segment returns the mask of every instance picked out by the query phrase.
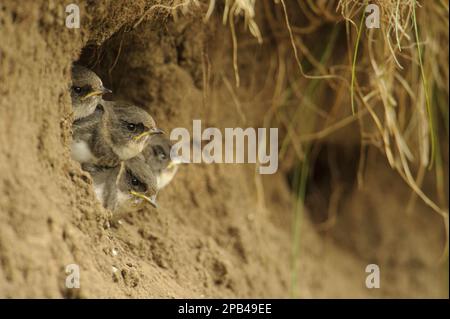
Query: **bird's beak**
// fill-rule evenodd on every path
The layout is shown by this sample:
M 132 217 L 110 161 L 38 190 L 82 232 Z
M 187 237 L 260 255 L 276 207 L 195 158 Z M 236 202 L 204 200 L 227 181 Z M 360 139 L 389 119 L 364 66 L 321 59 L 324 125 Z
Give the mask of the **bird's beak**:
M 158 206 L 156 200 L 156 195 L 148 196 L 147 196 L 142 193 L 136 192 L 132 190 L 129 192 L 134 196 L 142 199 L 150 203 L 154 208 L 158 208 Z
M 102 86 L 101 87 L 101 88 L 97 90 L 95 90 L 89 93 L 80 99 L 84 100 L 90 97 L 95 96 L 99 96 L 108 93 L 112 93 L 112 91 L 111 90 L 106 88 Z
M 154 128 L 150 130 L 149 133 L 150 137 L 152 135 L 157 135 L 164 134 L 166 133 L 162 130 L 158 128 Z
M 112 90 L 109 89 L 104 87 L 103 85 L 101 88 L 101 90 L 103 94 L 112 93 Z
M 171 169 L 181 164 L 187 164 L 191 162 L 181 157 L 177 157 L 173 159 L 172 158 L 167 167 L 167 169 Z
M 142 138 L 146 136 L 150 136 L 158 134 L 165 134 L 163 133 L 165 132 L 158 128 L 154 128 L 154 129 L 149 130 L 142 133 L 137 136 L 134 137 L 135 142 L 136 141 L 138 141 Z

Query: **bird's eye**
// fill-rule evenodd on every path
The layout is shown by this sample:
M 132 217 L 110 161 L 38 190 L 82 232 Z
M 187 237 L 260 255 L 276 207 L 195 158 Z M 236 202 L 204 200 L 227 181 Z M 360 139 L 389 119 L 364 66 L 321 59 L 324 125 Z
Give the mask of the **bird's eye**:
M 164 160 L 168 157 L 167 156 L 162 147 L 158 145 L 156 145 L 153 150 L 154 151 L 154 155 L 160 160 Z
M 136 129 L 136 125 L 131 123 L 129 123 L 127 124 L 127 128 L 130 132 L 134 132 Z
M 77 86 L 73 87 L 74 92 L 78 94 L 81 93 L 82 89 L 81 87 L 75 87 Z
M 140 183 L 138 179 L 133 177 L 131 180 L 132 185 L 135 186 L 139 186 L 140 184 Z
M 160 159 L 161 160 L 165 160 L 167 157 L 165 153 L 159 153 L 158 155 Z

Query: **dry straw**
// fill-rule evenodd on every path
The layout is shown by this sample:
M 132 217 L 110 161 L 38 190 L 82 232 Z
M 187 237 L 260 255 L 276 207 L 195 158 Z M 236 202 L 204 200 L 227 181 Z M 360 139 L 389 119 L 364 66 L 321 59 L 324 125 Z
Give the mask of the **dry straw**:
M 448 87 L 449 83 L 448 64 L 448 18 L 449 10 L 447 1 L 385 0 L 369 1 L 380 8 L 381 25 L 380 29 L 366 29 L 364 23 L 367 0 L 332 0 L 326 1 L 304 0 L 211 0 L 206 2 L 203 20 L 210 21 L 220 2 L 223 12 L 219 12 L 223 24 L 228 26 L 231 32 L 233 64 L 236 88 L 240 85 L 238 57 L 238 42 L 235 24 L 242 23 L 260 45 L 264 38 L 264 30 L 270 30 L 272 35 L 278 36 L 274 50 L 274 66 L 268 77 L 275 80 L 272 104 L 266 116 L 264 126 L 276 124 L 285 128 L 287 133 L 282 145 L 281 156 L 285 155 L 287 149 L 292 149 L 299 159 L 303 160 L 307 151 L 316 142 L 355 122 L 359 124 L 361 150 L 369 144 L 374 146 L 384 153 L 389 164 L 413 190 L 408 207 L 412 207 L 417 197 L 443 218 L 447 234 L 444 258 L 448 250 L 448 205 L 445 193 L 446 149 L 448 142 Z M 187 14 L 191 8 L 200 7 L 205 3 L 197 0 L 177 0 L 152 6 L 135 25 L 139 24 L 150 11 L 157 9 L 169 10 L 175 17 L 178 11 Z M 302 38 L 321 31 L 320 38 L 328 38 L 319 57 L 314 56 Z M 317 98 L 326 88 L 332 88 L 334 93 L 331 110 L 325 111 L 319 107 Z M 347 41 L 347 54 L 340 59 L 334 56 L 339 30 L 343 30 Z M 426 174 L 435 173 L 437 196 L 426 194 L 422 187 Z M 300 27 L 298 19 L 292 21 L 293 13 L 300 11 L 304 23 Z M 288 71 L 295 64 L 299 71 L 295 77 Z M 347 115 L 329 123 L 335 114 L 347 114 Z M 301 129 L 296 124 L 300 115 L 304 120 Z M 363 184 L 363 174 L 358 171 L 358 183 Z M 282 20 L 272 12 L 280 9 Z M 365 160 L 361 151 L 360 171 Z M 285 34 L 279 35 L 282 26 Z M 261 198 L 262 187 L 258 187 Z M 309 65 L 308 72 L 304 65 Z

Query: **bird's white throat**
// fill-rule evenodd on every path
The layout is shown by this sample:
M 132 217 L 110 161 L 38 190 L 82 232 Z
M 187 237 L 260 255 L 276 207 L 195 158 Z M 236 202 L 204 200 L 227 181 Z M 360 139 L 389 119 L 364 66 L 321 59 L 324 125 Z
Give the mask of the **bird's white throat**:
M 94 96 L 92 97 L 91 97 L 85 101 L 76 104 L 73 108 L 74 116 L 74 120 L 77 120 L 88 116 L 92 114 L 95 110 L 97 105 L 100 101 L 100 99 L 98 96 Z
M 92 162 L 94 161 L 95 157 L 92 153 L 88 144 L 86 141 L 79 140 L 75 140 L 72 142 L 71 149 L 71 155 L 73 159 L 81 163 Z
M 131 141 L 124 146 L 121 147 L 113 146 L 113 150 L 118 157 L 122 160 L 126 160 L 132 158 L 136 156 L 142 152 L 145 146 L 145 144 L 146 138 L 144 138 L 138 142 Z
M 163 170 L 161 173 L 162 174 L 157 175 L 157 188 L 160 189 L 164 187 L 170 183 L 174 177 L 178 169 L 178 166 L 174 166 L 173 168 Z

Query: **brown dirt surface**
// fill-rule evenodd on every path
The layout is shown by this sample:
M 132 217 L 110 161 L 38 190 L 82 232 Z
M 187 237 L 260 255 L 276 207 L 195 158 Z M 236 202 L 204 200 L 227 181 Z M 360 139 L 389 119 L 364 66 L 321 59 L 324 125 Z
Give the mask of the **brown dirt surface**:
M 120 223 L 112 222 L 112 213 L 105 210 L 95 198 L 91 179 L 70 156 L 71 129 L 70 68 L 74 61 L 87 65 L 97 72 L 114 94 L 105 99 L 125 98 L 147 109 L 165 131 L 181 126 L 191 130 L 193 119 L 201 119 L 204 127 L 259 127 L 270 106 L 269 97 L 274 84 L 265 78 L 271 62 L 267 43 L 256 49 L 247 33 L 237 28 L 241 40 L 239 58 L 241 85 L 237 91 L 242 105 L 237 105 L 227 83 L 234 85 L 230 31 L 221 24 L 221 15 L 214 15 L 207 24 L 201 20 L 208 6 L 204 3 L 175 19 L 164 10 L 153 10 L 134 29 L 133 26 L 155 1 L 80 1 L 82 24 L 80 29 L 65 28 L 65 2 L 57 0 L 16 1 L 6 0 L 0 4 L 0 297 L 101 298 L 133 298 L 274 297 L 287 298 L 291 296 L 292 275 L 293 201 L 286 173 L 293 167 L 287 158 L 276 175 L 257 176 L 254 165 L 194 164 L 182 167 L 173 182 L 160 193 L 158 210 L 146 206 L 134 213 L 122 214 Z M 445 231 L 441 221 L 419 199 L 409 213 L 404 210 L 412 191 L 388 165 L 384 157 L 375 150 L 369 154 L 374 160 L 367 166 L 364 187 L 343 183 L 336 222 L 331 228 L 319 228 L 323 217 L 317 211 L 329 204 L 311 189 L 306 213 L 301 216 L 299 250 L 296 259 L 297 297 L 448 297 L 448 265 L 437 263 L 444 246 Z M 365 265 L 377 263 L 382 270 L 381 289 L 365 288 Z M 72 263 L 81 266 L 81 289 L 65 288 L 65 266 Z M 338 153 L 343 146 L 333 141 Z

